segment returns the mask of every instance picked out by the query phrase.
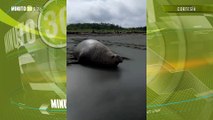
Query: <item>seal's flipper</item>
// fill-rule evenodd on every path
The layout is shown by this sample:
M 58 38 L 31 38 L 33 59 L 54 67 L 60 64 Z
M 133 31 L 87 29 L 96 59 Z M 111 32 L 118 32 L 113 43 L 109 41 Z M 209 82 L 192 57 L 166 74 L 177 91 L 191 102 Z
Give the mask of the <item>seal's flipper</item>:
M 124 60 L 130 60 L 130 58 L 124 57 L 122 56 L 121 58 Z
M 68 60 L 67 63 L 67 65 L 72 64 L 79 64 L 79 61 L 77 60 Z

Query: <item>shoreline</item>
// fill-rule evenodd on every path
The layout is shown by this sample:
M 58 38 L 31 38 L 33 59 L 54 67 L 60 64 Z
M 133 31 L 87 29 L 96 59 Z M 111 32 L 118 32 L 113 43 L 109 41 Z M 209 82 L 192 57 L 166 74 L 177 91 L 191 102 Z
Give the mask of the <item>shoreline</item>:
M 141 34 L 146 35 L 146 32 L 121 32 L 117 33 L 116 31 L 116 33 L 112 32 L 107 32 L 103 33 L 97 32 L 93 33 L 89 32 L 67 32 L 67 35 L 124 35 L 137 34 Z

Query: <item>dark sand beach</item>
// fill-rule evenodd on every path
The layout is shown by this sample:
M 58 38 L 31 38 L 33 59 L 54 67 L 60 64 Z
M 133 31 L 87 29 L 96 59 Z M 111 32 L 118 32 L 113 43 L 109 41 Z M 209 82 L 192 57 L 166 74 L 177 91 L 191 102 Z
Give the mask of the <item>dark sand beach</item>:
M 72 48 L 81 41 L 85 39 L 96 39 L 103 43 L 109 47 L 114 51 L 120 55 L 129 59 L 118 65 L 117 69 L 108 69 L 86 66 L 79 64 L 68 64 L 67 69 L 67 88 L 68 108 L 68 112 L 67 116 L 69 120 L 141 120 L 145 119 L 145 99 L 146 94 L 145 89 L 146 83 L 145 79 L 146 73 L 146 36 L 143 34 L 104 34 L 100 35 L 94 34 L 88 34 L 80 35 L 68 34 L 68 52 L 67 56 L 68 58 L 68 62 L 70 62 L 72 57 Z

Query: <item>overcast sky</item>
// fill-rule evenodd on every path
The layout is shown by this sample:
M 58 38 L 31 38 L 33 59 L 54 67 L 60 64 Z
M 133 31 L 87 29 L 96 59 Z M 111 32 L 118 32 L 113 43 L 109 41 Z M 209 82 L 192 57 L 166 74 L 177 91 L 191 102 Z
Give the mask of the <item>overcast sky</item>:
M 122 26 L 123 27 L 141 27 L 146 25 L 146 0 L 68 0 L 67 3 L 67 20 L 68 24 L 73 23 L 111 23 Z

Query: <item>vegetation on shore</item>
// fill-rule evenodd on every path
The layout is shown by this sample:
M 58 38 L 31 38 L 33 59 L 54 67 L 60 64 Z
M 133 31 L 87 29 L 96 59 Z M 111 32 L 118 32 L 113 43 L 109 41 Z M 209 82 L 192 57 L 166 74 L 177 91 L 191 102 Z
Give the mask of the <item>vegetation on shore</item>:
M 125 28 L 117 25 L 106 23 L 79 23 L 75 24 L 69 24 L 67 27 L 67 33 L 72 34 L 90 33 L 97 33 L 108 34 L 112 34 L 129 33 L 144 33 L 145 35 L 146 31 L 146 27 L 141 27 Z

